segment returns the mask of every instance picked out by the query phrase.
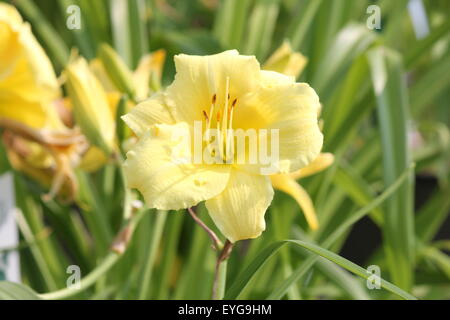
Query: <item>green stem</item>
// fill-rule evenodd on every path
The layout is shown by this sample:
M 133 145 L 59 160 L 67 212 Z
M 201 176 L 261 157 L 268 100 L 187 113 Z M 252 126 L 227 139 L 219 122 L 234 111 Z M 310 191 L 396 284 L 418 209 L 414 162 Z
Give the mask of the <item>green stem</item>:
M 140 285 L 139 294 L 138 296 L 140 300 L 147 299 L 149 295 L 149 291 L 153 273 L 154 263 L 156 258 L 157 250 L 159 246 L 165 223 L 167 215 L 167 211 L 161 211 L 157 213 L 155 227 L 154 225 L 153 233 L 149 249 L 147 253 L 146 262 L 144 268 L 144 272 L 143 279 Z
M 41 299 L 52 300 L 57 300 L 66 299 L 75 295 L 85 290 L 97 282 L 97 280 L 105 274 L 119 259 L 122 255 L 115 252 L 110 252 L 100 265 L 96 268 L 84 278 L 80 281 L 80 285 L 78 288 L 74 287 L 70 287 L 56 291 L 44 294 L 39 295 Z
M 227 260 L 225 260 L 218 264 L 217 268 L 216 269 L 216 275 L 215 286 L 213 294 L 213 300 L 223 300 L 223 299 L 225 292 L 226 285 L 227 271 Z
M 233 243 L 228 240 L 226 240 L 222 250 L 219 255 L 217 259 L 216 268 L 216 272 L 213 287 L 212 300 L 223 300 L 225 292 L 226 285 L 227 271 L 227 260 L 231 253 L 233 247 Z

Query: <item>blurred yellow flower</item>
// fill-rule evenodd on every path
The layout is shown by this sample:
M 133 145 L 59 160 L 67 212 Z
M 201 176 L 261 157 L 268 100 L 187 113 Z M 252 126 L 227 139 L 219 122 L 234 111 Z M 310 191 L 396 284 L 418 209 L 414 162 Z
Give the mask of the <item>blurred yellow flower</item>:
M 55 110 L 52 106 L 53 101 L 60 96 L 60 89 L 52 65 L 42 48 L 33 35 L 29 24 L 24 22 L 14 6 L 4 3 L 0 3 L 0 117 L 18 121 L 34 128 L 45 128 L 59 129 L 63 126 Z
M 318 126 L 317 116 L 320 105 L 318 95 L 305 83 L 295 83 L 294 78 L 270 71 L 262 71 L 258 62 L 254 56 L 241 56 L 235 49 L 211 56 L 191 56 L 182 54 L 175 57 L 176 75 L 174 82 L 164 91 L 154 95 L 134 108 L 123 118 L 140 140 L 128 153 L 124 166 L 129 186 L 140 191 L 150 207 L 166 210 L 188 208 L 205 200 L 208 212 L 219 229 L 231 242 L 258 237 L 265 228 L 264 215 L 273 198 L 272 180 L 263 172 L 264 164 L 260 161 L 253 163 L 236 163 L 234 157 L 228 157 L 228 150 L 233 148 L 233 155 L 244 155 L 247 160 L 251 155 L 251 147 L 241 150 L 234 150 L 234 138 L 229 132 L 240 130 L 266 130 L 278 132 L 278 160 L 272 165 L 277 169 L 269 174 L 274 174 L 294 172 L 306 166 L 317 157 L 322 146 L 323 137 Z M 203 135 L 206 139 L 201 141 L 201 147 L 211 141 L 209 134 L 212 128 L 217 128 L 216 144 L 219 148 L 204 149 L 204 156 L 222 159 L 222 162 L 208 162 L 185 161 L 192 158 L 192 143 L 198 122 L 202 125 Z
M 300 53 L 293 51 L 289 42 L 285 41 L 268 59 L 263 66 L 263 70 L 269 70 L 278 72 L 284 74 L 288 76 L 292 76 L 296 78 L 300 75 L 307 63 L 307 58 Z
M 57 79 L 50 61 L 33 35 L 29 24 L 23 21 L 15 7 L 4 3 L 0 3 L 0 127 L 4 128 L 3 140 L 8 148 L 8 156 L 11 163 L 15 168 L 22 171 L 43 184 L 50 186 L 50 196 L 54 195 L 63 185 L 67 181 L 73 191 L 75 187 L 75 181 L 70 166 L 76 154 L 75 150 L 85 150 L 85 145 L 81 136 L 76 132 L 68 129 L 61 120 L 56 107 L 56 103 L 61 94 Z
M 161 81 L 163 68 L 166 54 L 165 50 L 160 49 L 153 52 L 142 57 L 139 63 L 137 68 L 133 74 L 133 81 L 135 85 L 136 89 L 136 96 L 137 102 L 148 98 L 150 92 L 158 92 L 161 88 Z

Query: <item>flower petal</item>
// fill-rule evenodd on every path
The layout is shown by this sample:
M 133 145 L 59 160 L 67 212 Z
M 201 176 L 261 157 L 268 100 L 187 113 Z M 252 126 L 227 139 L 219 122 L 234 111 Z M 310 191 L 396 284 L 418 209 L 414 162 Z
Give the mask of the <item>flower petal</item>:
M 53 100 L 60 96 L 60 91 L 58 82 L 51 62 L 47 55 L 34 36 L 31 31 L 31 27 L 27 22 L 23 27 L 23 31 L 21 35 L 21 43 L 23 47 L 26 61 L 28 62 L 28 72 L 30 73 L 29 77 L 37 84 L 36 89 L 36 98 Z M 28 91 L 27 95 L 31 96 L 33 92 Z M 21 78 L 25 76 L 22 74 Z
M 262 86 L 267 87 L 271 87 L 275 85 L 291 84 L 295 83 L 295 79 L 293 76 L 289 76 L 284 74 L 273 71 L 265 70 L 261 70 L 261 82 Z
M 214 222 L 222 233 L 232 242 L 240 240 L 258 237 L 265 229 L 265 224 L 264 215 L 273 198 L 274 192 L 268 177 L 256 175 L 239 170 L 233 169 L 227 186 L 221 194 L 205 202 L 208 211 Z
M 275 165 L 278 169 L 277 173 L 289 173 L 304 167 L 317 157 L 322 147 L 323 136 L 319 129 L 317 117 L 320 105 L 318 96 L 310 86 L 304 83 L 280 83 L 279 78 L 272 86 L 266 85 L 253 95 L 247 97 L 242 103 L 241 108 L 235 108 L 235 127 L 245 129 L 269 129 L 268 138 L 272 129 L 278 130 L 279 136 L 279 161 Z M 243 166 L 252 171 L 260 168 L 254 166 Z
M 0 93 L 0 117 L 17 121 L 35 129 L 41 128 L 58 129 L 63 129 L 64 127 L 57 114 L 56 110 L 50 102 L 32 101 L 26 100 L 21 96 L 19 96 L 9 91 L 4 91 Z
M 319 226 L 316 213 L 311 199 L 306 191 L 294 180 L 290 176 L 286 174 L 281 174 L 277 175 L 274 175 L 270 177 L 274 188 L 278 189 L 288 194 L 294 198 L 302 209 L 306 219 L 311 229 L 316 230 Z
M 19 34 L 18 30 L 23 22 L 22 18 L 14 6 L 2 2 L 0 5 L 0 80 L 8 75 L 14 67 L 17 60 L 21 53 L 21 48 L 19 40 Z
M 4 3 L 0 3 L 0 88 L 4 90 L 6 89 L 27 100 L 34 101 L 50 100 L 55 99 L 60 95 L 59 85 L 51 63 L 45 52 L 32 33 L 30 25 L 22 20 L 20 15 L 15 7 Z
M 191 124 L 196 120 L 203 120 L 203 110 L 209 111 L 213 96 L 215 93 L 218 105 L 222 105 L 227 97 L 225 92 L 227 77 L 229 82 L 229 93 L 232 98 L 239 98 L 249 92 L 253 91 L 259 86 L 260 80 L 260 65 L 254 56 L 248 56 L 240 55 L 235 49 L 217 54 L 208 56 L 198 56 L 182 54 L 175 56 L 176 74 L 174 82 L 167 88 L 168 98 L 167 103 L 172 106 L 183 120 Z
M 60 91 L 54 71 L 50 61 L 32 33 L 30 25 L 24 22 L 14 6 L 4 3 L 0 3 L 0 116 L 19 121 L 35 128 L 49 125 L 52 129 L 63 128 L 52 105 L 53 100 L 59 97 Z
M 318 157 L 314 160 L 307 166 L 290 174 L 291 177 L 295 180 L 312 175 L 326 169 L 327 168 L 334 163 L 334 155 L 330 153 L 320 153 Z
M 165 102 L 163 93 L 157 93 L 147 100 L 138 104 L 138 105 L 131 109 L 131 111 L 122 117 L 125 122 L 133 131 L 138 137 L 143 136 L 152 125 L 159 124 L 173 124 L 176 122 L 174 117 L 171 113 Z
M 228 183 L 230 167 L 225 165 L 211 165 L 207 166 L 191 164 L 190 160 L 191 152 L 189 143 L 190 139 L 190 127 L 185 123 L 178 123 L 174 125 L 159 124 L 152 127 L 127 154 L 127 159 L 124 164 L 124 168 L 129 187 L 138 189 L 143 195 L 147 204 L 151 207 L 163 210 L 176 210 L 191 207 L 204 200 L 212 198 L 222 192 Z

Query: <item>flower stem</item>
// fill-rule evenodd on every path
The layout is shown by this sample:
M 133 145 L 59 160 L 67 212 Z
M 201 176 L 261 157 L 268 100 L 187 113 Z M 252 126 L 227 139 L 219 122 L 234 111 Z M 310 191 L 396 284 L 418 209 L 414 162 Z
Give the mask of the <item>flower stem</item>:
M 227 272 L 227 260 L 233 248 L 233 244 L 227 239 L 225 243 L 221 252 L 218 257 L 216 264 L 216 270 L 214 282 L 213 287 L 212 300 L 223 300 L 225 292 Z
M 214 250 L 220 251 L 216 261 L 215 276 L 213 285 L 212 300 L 222 300 L 224 296 L 226 283 L 227 269 L 227 260 L 231 252 L 234 244 L 227 240 L 224 245 L 222 243 L 215 233 L 198 217 L 193 208 L 188 208 L 188 211 L 195 222 L 206 231 L 210 238 L 213 244 L 212 246 Z
M 221 250 L 219 249 L 223 247 L 222 243 L 215 233 L 197 216 L 193 209 L 194 208 L 188 208 L 188 211 L 195 222 L 206 231 L 208 235 L 213 243 L 213 248 L 216 250 Z

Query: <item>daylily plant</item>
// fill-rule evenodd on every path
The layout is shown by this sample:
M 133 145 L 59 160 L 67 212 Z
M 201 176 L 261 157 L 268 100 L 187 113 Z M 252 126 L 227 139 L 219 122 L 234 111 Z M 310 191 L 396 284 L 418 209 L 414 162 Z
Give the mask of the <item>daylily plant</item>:
M 165 90 L 136 106 L 123 118 L 140 140 L 127 155 L 124 166 L 129 186 L 140 191 L 150 207 L 165 210 L 175 210 L 194 206 L 204 201 L 210 215 L 219 229 L 230 242 L 258 237 L 265 228 L 264 216 L 274 194 L 270 176 L 262 173 L 263 163 L 242 164 L 227 160 L 225 151 L 235 147 L 234 138 L 227 135 L 227 130 L 277 130 L 279 157 L 274 166 L 277 170 L 270 174 L 288 174 L 306 167 L 318 156 L 322 147 L 323 137 L 318 125 L 319 97 L 308 84 L 295 82 L 295 78 L 272 71 L 261 70 L 259 63 L 254 56 L 242 56 L 235 49 L 211 56 L 192 56 L 183 54 L 175 56 L 176 74 L 174 82 Z M 217 127 L 219 134 L 217 138 L 219 148 L 206 149 L 206 155 L 211 152 L 210 156 L 222 158 L 223 163 L 203 163 L 183 162 L 178 159 L 188 159 L 192 154 L 191 144 L 195 123 L 201 122 L 205 138 L 204 146 L 210 142 L 209 129 Z M 245 148 L 243 152 L 248 159 L 251 148 Z

